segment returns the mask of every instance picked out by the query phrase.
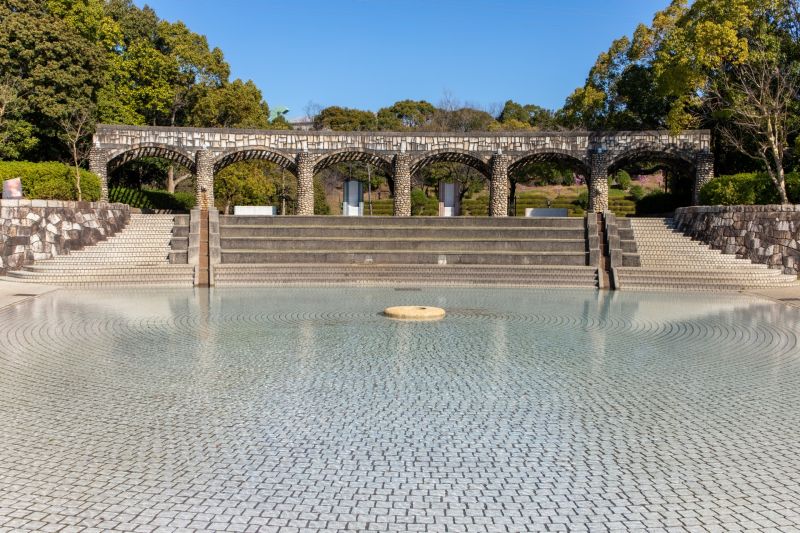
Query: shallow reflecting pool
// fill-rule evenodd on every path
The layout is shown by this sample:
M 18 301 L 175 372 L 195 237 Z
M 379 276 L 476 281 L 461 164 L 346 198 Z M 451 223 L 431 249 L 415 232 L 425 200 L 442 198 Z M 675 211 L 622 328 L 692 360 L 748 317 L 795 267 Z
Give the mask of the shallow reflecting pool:
M 528 290 L 230 289 L 212 291 L 58 292 L 0 311 L 0 530 L 91 530 L 362 531 L 527 531 L 625 529 L 800 531 L 800 311 L 768 302 L 734 295 L 677 295 Z M 447 318 L 434 322 L 405 322 L 380 316 L 385 306 L 420 304 L 446 308 Z

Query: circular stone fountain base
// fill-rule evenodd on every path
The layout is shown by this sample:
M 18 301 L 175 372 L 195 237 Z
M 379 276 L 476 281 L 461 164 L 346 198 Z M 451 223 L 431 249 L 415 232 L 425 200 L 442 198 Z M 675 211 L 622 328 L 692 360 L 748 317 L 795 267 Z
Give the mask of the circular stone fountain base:
M 397 319 L 416 320 L 434 320 L 443 318 L 446 315 L 445 310 L 437 307 L 423 306 L 395 306 L 384 309 L 384 314 L 388 317 Z

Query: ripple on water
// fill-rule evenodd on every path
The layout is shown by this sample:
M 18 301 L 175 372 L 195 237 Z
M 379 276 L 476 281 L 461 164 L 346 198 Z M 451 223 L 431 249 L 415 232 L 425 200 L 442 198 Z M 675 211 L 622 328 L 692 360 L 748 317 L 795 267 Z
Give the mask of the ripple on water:
M 387 320 L 380 313 L 386 306 L 419 304 L 420 292 L 376 289 L 232 289 L 210 291 L 58 292 L 0 311 L 0 480 L 0 531 L 7 518 L 21 531 L 76 524 L 103 529 L 151 527 L 187 511 L 182 502 L 208 499 L 225 503 L 204 512 L 223 521 L 269 517 L 281 526 L 302 512 L 312 527 L 369 529 L 365 524 L 408 515 L 409 504 L 440 528 L 465 516 L 523 531 L 547 518 L 576 527 L 606 521 L 611 508 L 647 506 L 649 522 L 632 514 L 615 516 L 624 527 L 668 528 L 674 515 L 719 529 L 793 526 L 800 503 L 800 448 L 800 314 L 797 310 L 741 296 L 610 293 L 585 291 L 425 289 L 425 304 L 447 309 L 442 321 L 413 323 Z M 177 527 L 210 528 L 187 515 Z M 725 503 L 747 500 L 746 515 Z M 388 528 L 400 530 L 404 521 L 395 519 Z M 103 521 L 91 510 L 103 507 Z

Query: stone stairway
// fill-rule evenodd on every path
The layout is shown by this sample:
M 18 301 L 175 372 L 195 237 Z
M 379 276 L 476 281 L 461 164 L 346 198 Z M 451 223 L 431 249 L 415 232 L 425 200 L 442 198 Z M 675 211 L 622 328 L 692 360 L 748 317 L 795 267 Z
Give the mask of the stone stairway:
M 20 270 L 9 272 L 8 276 L 16 281 L 34 282 L 65 286 L 141 285 L 156 286 L 192 286 L 194 270 L 190 265 L 169 264 L 170 246 L 173 229 L 173 215 L 132 214 L 129 224 L 122 231 L 105 241 L 49 260 L 39 261 Z
M 376 285 L 415 285 L 597 287 L 597 269 L 587 265 L 585 220 L 572 218 L 509 218 L 505 219 L 417 217 L 266 217 L 220 216 L 220 248 L 221 264 L 214 266 L 215 286 L 319 284 Z
M 751 288 L 794 286 L 798 284 L 797 277 L 782 274 L 780 270 L 770 269 L 761 264 L 755 264 L 746 259 L 739 259 L 733 255 L 723 254 L 698 241 L 694 241 L 675 228 L 672 219 L 654 218 L 632 218 L 631 223 L 641 267 L 622 266 L 615 269 L 618 282 L 617 288 L 623 290 L 691 290 L 736 291 Z

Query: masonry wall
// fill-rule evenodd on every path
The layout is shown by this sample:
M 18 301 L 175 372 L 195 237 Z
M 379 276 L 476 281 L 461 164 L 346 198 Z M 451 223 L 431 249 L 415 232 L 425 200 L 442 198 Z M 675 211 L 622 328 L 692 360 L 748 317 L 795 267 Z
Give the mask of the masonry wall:
M 776 205 L 748 206 L 696 206 L 680 208 L 675 211 L 675 222 L 680 230 L 692 237 L 705 242 L 724 253 L 733 254 L 758 263 L 766 264 L 772 268 L 780 268 L 784 273 L 798 275 L 800 268 L 800 205 Z
M 118 204 L 83 202 L 71 202 L 48 200 L 0 200 L 0 273 L 18 269 L 37 260 L 49 259 L 106 239 L 125 227 L 130 218 L 130 207 L 125 204 Z

